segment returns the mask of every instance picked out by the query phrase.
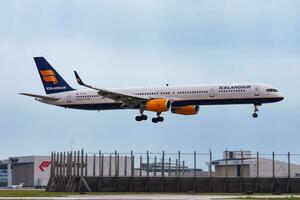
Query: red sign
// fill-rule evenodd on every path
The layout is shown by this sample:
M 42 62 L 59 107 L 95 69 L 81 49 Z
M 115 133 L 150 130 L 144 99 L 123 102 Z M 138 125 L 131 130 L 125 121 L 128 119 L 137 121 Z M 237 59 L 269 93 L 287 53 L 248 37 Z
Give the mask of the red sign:
M 51 162 L 52 161 L 42 161 L 39 166 L 39 169 L 44 172 L 44 170 L 50 166 Z

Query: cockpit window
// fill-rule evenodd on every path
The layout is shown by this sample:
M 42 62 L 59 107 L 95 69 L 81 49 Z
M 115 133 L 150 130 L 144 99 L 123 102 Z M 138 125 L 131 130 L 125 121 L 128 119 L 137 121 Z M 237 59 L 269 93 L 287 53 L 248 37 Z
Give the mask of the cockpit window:
M 276 89 L 266 89 L 267 92 L 278 92 L 278 90 Z

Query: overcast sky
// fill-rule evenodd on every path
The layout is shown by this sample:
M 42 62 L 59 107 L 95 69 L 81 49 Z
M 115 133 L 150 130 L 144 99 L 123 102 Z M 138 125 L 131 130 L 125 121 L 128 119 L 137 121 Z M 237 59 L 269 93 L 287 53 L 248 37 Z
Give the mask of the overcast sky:
M 215 155 L 219 155 L 224 149 L 237 150 L 242 149 L 269 153 L 273 151 L 283 153 L 289 151 L 300 154 L 299 142 L 300 138 L 299 126 L 300 118 L 299 94 L 300 78 L 300 0 L 247 0 L 241 1 L 231 0 L 149 1 L 132 0 L 108 1 L 73 1 L 62 0 L 40 1 L 2 0 L 0 10 L 0 67 L 1 71 L 0 126 L 1 139 L 0 148 L 0 158 L 11 156 L 37 154 L 48 155 L 52 151 L 70 150 L 71 141 L 74 140 L 74 149 L 84 148 L 90 152 L 101 150 L 108 152 L 116 150 L 126 152 L 132 150 L 142 152 L 148 150 L 174 152 L 178 150 L 189 152 L 196 150 L 202 153 L 212 149 Z M 153 124 L 149 121 L 138 124 L 134 119 L 139 111 L 113 111 L 95 112 L 64 109 L 39 103 L 30 98 L 17 94 L 21 92 L 30 92 L 38 94 L 45 94 L 33 60 L 33 56 L 44 56 L 57 70 L 72 87 L 83 89 L 75 81 L 73 70 L 77 70 L 85 81 L 99 87 L 159 86 L 168 83 L 172 85 L 191 84 L 246 82 L 262 82 L 272 84 L 286 96 L 283 102 L 265 105 L 261 109 L 258 119 L 252 119 L 253 105 L 234 106 L 201 106 L 199 115 L 186 117 L 164 112 L 165 123 Z M 150 119 L 156 113 L 147 113 Z

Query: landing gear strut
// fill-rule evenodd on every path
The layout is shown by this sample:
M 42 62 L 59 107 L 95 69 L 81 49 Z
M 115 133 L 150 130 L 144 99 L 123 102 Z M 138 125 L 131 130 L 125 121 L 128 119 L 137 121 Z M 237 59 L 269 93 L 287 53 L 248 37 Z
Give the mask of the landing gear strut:
M 141 108 L 140 111 L 141 116 L 140 114 L 140 116 L 136 116 L 135 119 L 137 121 L 144 121 L 148 119 L 147 115 L 142 114 L 144 113 L 144 109 Z
M 160 116 L 161 114 L 161 112 L 158 112 L 157 115 L 157 117 L 152 118 L 152 122 L 154 123 L 163 122 L 164 120 L 164 118 Z
M 253 118 L 257 118 L 258 116 L 257 112 L 259 111 L 259 106 L 262 106 L 258 104 L 254 104 L 254 113 L 252 114 Z

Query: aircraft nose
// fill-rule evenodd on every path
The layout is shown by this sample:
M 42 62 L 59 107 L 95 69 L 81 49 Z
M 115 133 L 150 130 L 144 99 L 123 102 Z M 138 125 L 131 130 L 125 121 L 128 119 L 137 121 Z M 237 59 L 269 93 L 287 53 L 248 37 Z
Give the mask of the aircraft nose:
M 284 100 L 284 98 L 283 94 L 279 93 L 278 96 L 278 100 L 280 101 Z

